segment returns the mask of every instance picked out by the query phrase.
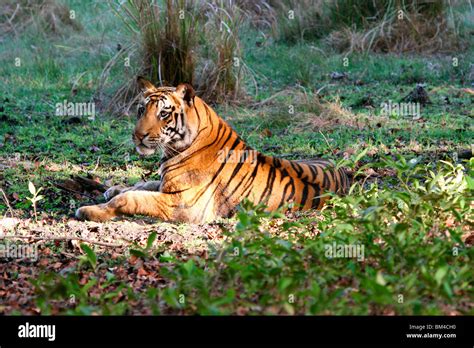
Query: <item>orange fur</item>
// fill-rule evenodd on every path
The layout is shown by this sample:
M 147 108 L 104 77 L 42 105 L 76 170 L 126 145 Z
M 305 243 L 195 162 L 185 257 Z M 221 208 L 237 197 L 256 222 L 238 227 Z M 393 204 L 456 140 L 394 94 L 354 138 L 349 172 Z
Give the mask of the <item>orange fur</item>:
M 82 207 L 76 213 L 77 218 L 99 221 L 104 221 L 119 215 L 131 215 L 138 214 L 154 216 L 167 221 L 181 221 L 199 223 L 211 221 L 218 217 L 231 215 L 242 200 L 247 198 L 256 204 L 264 202 L 270 211 L 277 209 L 286 203 L 294 202 L 294 209 L 320 209 L 327 197 L 321 197 L 327 191 L 344 193 L 351 183 L 343 169 L 336 169 L 328 161 L 322 160 L 291 161 L 267 156 L 253 150 L 241 140 L 235 131 L 202 100 L 196 96 L 190 85 L 182 84 L 175 88 L 156 88 L 149 81 L 139 78 L 146 104 L 136 124 L 133 137 L 138 152 L 150 156 L 158 147 L 163 150 L 164 156 L 160 169 L 161 182 L 143 184 L 127 189 L 114 187 L 108 191 L 107 199 L 115 196 L 105 204 Z

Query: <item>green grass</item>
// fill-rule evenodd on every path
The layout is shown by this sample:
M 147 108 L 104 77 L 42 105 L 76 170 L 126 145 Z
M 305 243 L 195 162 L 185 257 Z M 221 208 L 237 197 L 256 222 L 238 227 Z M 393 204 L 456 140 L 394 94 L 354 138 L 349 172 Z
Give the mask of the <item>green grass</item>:
M 157 272 L 157 282 L 148 280 L 140 287 L 118 271 L 127 270 L 136 278 L 138 270 L 135 259 L 124 253 L 113 256 L 105 249 L 96 249 L 97 262 L 90 252 L 78 262 L 73 256 L 64 263 L 65 278 L 41 266 L 33 267 L 38 277 L 30 284 L 37 296 L 36 304 L 42 314 L 126 314 L 141 313 L 164 314 L 445 314 L 449 313 L 472 314 L 473 248 L 463 239 L 472 227 L 473 166 L 464 159 L 456 159 L 453 153 L 470 148 L 474 137 L 472 118 L 472 97 L 462 89 L 472 87 L 469 78 L 473 51 L 438 57 L 379 55 L 350 55 L 348 66 L 344 66 L 344 56 L 333 53 L 323 42 L 310 42 L 290 46 L 280 43 L 255 45 L 259 33 L 248 31 L 243 36 L 244 58 L 259 83 L 258 93 L 246 82 L 249 100 L 239 105 L 216 105 L 217 109 L 253 147 L 268 154 L 294 158 L 326 157 L 341 162 L 345 152 L 350 158 L 346 164 L 361 172 L 351 196 L 333 199 L 325 211 L 293 214 L 268 214 L 245 203 L 236 218 L 216 223 L 226 238 L 216 244 L 211 241 L 205 254 L 167 249 L 166 242 L 137 254 L 149 271 Z M 76 124 L 66 117 L 54 116 L 55 104 L 63 101 L 86 102 L 94 95 L 104 66 L 115 56 L 117 43 L 127 44 L 130 36 L 104 4 L 89 6 L 72 0 L 69 7 L 76 9 L 85 31 L 59 36 L 36 36 L 31 31 L 3 42 L 0 51 L 2 126 L 0 130 L 0 182 L 17 216 L 25 220 L 32 217 L 28 181 L 43 189 L 44 198 L 37 205 L 38 213 L 51 217 L 60 226 L 73 212 L 75 207 L 93 202 L 90 198 L 72 195 L 58 189 L 55 183 L 73 175 L 89 173 L 103 182 L 132 185 L 147 173 L 157 169 L 157 159 L 141 159 L 135 154 L 130 138 L 135 116 L 113 116 L 101 111 L 99 107 L 108 97 L 97 101 L 99 112 L 93 121 L 82 117 Z M 301 126 L 302 118 L 315 115 L 314 106 L 301 100 L 301 92 L 311 95 L 323 87 L 320 94 L 323 103 L 339 102 L 362 124 L 358 128 L 335 125 L 322 129 Z M 380 116 L 380 104 L 389 100 L 398 101 L 410 92 L 418 82 L 426 82 L 432 103 L 422 108 L 422 123 L 395 116 Z M 365 261 L 350 258 L 327 258 L 326 247 L 333 244 L 365 246 Z M 117 63 L 110 72 L 106 93 L 126 81 L 132 72 Z M 68 247 L 48 242 L 44 244 L 57 259 Z M 290 91 L 257 108 L 250 105 L 284 90 Z M 332 80 L 330 74 L 335 71 L 348 73 L 345 80 Z M 4 201 L 0 199 L 0 217 L 10 214 Z M 181 223 L 175 227 L 187 232 L 198 227 Z M 369 95 L 374 107 L 364 107 L 362 102 Z M 14 65 L 15 56 L 23 59 L 21 68 Z M 75 295 L 75 306 L 67 305 L 70 295 Z M 294 105 L 295 114 L 288 114 L 288 105 Z M 452 57 L 457 57 L 460 65 L 453 67 Z M 75 92 L 71 93 L 72 85 L 78 79 Z M 380 176 L 367 177 L 371 170 Z

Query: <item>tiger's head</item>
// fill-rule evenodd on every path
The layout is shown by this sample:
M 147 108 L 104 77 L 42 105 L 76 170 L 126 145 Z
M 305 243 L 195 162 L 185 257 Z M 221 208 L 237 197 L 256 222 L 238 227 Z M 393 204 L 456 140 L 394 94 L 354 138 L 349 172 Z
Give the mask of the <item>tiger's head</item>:
M 137 123 L 133 132 L 133 141 L 136 147 L 137 152 L 141 155 L 148 156 L 154 154 L 157 149 L 161 149 L 166 156 L 173 155 L 178 153 L 189 147 L 195 138 L 198 131 L 198 125 L 196 121 L 192 110 L 195 100 L 195 92 L 191 85 L 187 84 L 180 84 L 176 87 L 156 87 L 149 81 L 139 76 L 137 81 L 142 93 L 140 101 L 138 105 Z

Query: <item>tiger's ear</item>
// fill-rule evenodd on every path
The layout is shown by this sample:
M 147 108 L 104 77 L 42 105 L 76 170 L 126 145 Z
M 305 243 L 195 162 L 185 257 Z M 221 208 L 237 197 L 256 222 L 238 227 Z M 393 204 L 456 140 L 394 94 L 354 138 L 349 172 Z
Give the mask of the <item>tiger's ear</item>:
M 186 83 L 180 83 L 176 88 L 176 89 L 175 93 L 181 98 L 190 106 L 194 101 L 195 92 L 193 88 L 190 84 Z
M 152 92 L 152 91 L 156 90 L 156 87 L 149 81 L 143 77 L 142 76 L 138 76 L 137 79 L 137 83 L 142 93 Z

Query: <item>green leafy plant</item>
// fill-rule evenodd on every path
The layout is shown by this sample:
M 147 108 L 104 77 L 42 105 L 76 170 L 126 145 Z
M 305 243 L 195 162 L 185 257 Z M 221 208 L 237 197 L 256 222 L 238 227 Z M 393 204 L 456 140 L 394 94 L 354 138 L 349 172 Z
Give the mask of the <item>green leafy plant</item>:
M 82 250 L 83 250 L 85 254 L 80 257 L 81 261 L 84 262 L 88 263 L 92 268 L 95 272 L 97 265 L 97 256 L 96 254 L 87 244 L 81 243 L 80 246 Z
M 137 257 L 146 258 L 151 257 L 150 252 L 153 246 L 153 244 L 157 237 L 157 233 L 155 232 L 151 232 L 147 239 L 146 246 L 142 248 L 138 246 L 129 250 L 130 254 L 135 256 Z
M 32 196 L 27 198 L 31 203 L 33 207 L 34 216 L 36 221 L 38 220 L 37 217 L 37 208 L 36 203 L 44 198 L 44 196 L 39 194 L 40 192 L 43 188 L 41 186 L 38 190 L 31 181 L 29 181 L 28 186 L 29 192 L 30 192 Z
M 237 309 L 243 313 L 292 314 L 302 313 L 311 314 L 359 314 L 395 312 L 407 314 L 440 314 L 440 307 L 429 299 L 439 295 L 439 301 L 450 304 L 455 301 L 455 292 L 459 296 L 468 296 L 466 277 L 469 271 L 468 261 L 473 255 L 472 249 L 465 248 L 460 236 L 463 222 L 472 218 L 472 210 L 465 202 L 472 193 L 468 185 L 470 175 L 462 165 L 439 162 L 431 170 L 419 162 L 386 157 L 371 165 L 395 168 L 395 180 L 404 182 L 397 189 L 380 187 L 375 183 L 356 182 L 347 196 L 334 196 L 316 220 L 312 217 L 301 217 L 297 224 L 285 223 L 286 217 L 281 213 L 267 213 L 263 204 L 255 206 L 248 201 L 243 202 L 237 214 L 235 229 L 226 231 L 226 242 L 220 248 L 212 249 L 212 257 L 206 261 L 196 258 L 181 262 L 175 260 L 163 269 L 163 275 L 173 284 L 160 294 L 169 306 L 184 313 L 217 314 L 235 313 Z M 364 261 L 352 258 L 328 258 L 325 253 L 329 244 L 365 246 Z M 367 150 L 353 155 L 346 163 L 353 167 L 366 155 Z M 307 229 L 314 224 L 321 233 L 315 237 L 308 237 Z M 449 231 L 448 241 L 442 240 L 442 235 L 432 236 L 440 228 Z M 456 248 L 456 252 L 446 248 L 446 242 Z M 278 220 L 280 228 L 272 227 Z
M 80 279 L 77 272 L 71 272 L 64 275 L 53 273 L 40 273 L 37 279 L 31 280 L 37 294 L 36 303 L 42 315 L 52 315 L 52 304 L 60 305 L 63 313 L 69 315 L 92 315 L 96 314 L 105 315 L 125 315 L 128 308 L 128 301 L 118 301 L 125 292 L 130 300 L 134 300 L 135 296 L 128 286 L 112 277 L 108 280 L 100 284 L 96 277 L 91 277 L 86 283 L 81 283 Z M 96 291 L 102 289 L 100 293 Z M 107 287 L 108 291 L 104 291 Z

